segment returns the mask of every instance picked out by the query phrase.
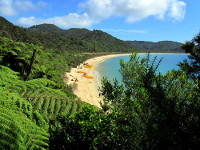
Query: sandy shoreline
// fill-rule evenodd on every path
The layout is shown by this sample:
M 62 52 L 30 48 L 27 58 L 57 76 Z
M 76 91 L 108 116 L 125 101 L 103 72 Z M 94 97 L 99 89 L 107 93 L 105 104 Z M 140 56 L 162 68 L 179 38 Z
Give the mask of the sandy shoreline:
M 100 101 L 102 101 L 102 97 L 99 97 L 98 85 L 97 84 L 95 79 L 90 79 L 83 77 L 83 73 L 78 73 L 76 72 L 81 71 L 87 73 L 88 76 L 92 76 L 94 77 L 95 64 L 96 64 L 100 62 L 109 58 L 122 56 L 129 55 L 131 54 L 113 54 L 111 55 L 101 56 L 90 59 L 89 59 L 83 63 L 87 63 L 90 65 L 94 65 L 94 67 L 90 68 L 84 68 L 82 64 L 76 68 L 72 68 L 70 73 L 67 72 L 65 75 L 67 77 L 67 81 L 65 81 L 66 84 L 71 85 L 76 84 L 76 88 L 73 91 L 81 100 L 95 106 L 100 107 Z M 74 82 L 77 78 L 78 82 Z M 81 68 L 83 69 L 80 69 Z
M 89 59 L 86 61 L 84 63 L 88 63 L 90 65 L 94 65 L 94 67 L 90 68 L 85 68 L 83 67 L 83 62 L 82 64 L 76 68 L 72 68 L 70 73 L 67 72 L 65 75 L 67 77 L 67 81 L 65 81 L 66 84 L 71 85 L 76 84 L 76 88 L 73 91 L 81 100 L 95 106 L 100 107 L 100 101 L 102 101 L 102 97 L 99 97 L 98 85 L 97 84 L 96 79 L 90 79 L 83 77 L 83 73 L 76 73 L 79 71 L 87 73 L 88 76 L 92 76 L 94 77 L 95 64 L 99 63 L 100 62 L 109 58 L 122 56 L 129 55 L 131 54 L 111 54 L 113 55 L 108 55 L 96 57 L 91 59 Z M 164 53 L 155 53 L 157 54 L 166 54 Z M 145 53 L 137 53 L 140 54 L 147 54 Z M 77 79 L 78 81 L 76 82 L 75 80 Z M 155 54 L 154 53 L 150 53 L 153 54 Z M 170 53 L 165 53 L 168 54 Z M 174 54 L 176 53 L 171 53 Z M 180 54 L 179 52 L 178 54 Z

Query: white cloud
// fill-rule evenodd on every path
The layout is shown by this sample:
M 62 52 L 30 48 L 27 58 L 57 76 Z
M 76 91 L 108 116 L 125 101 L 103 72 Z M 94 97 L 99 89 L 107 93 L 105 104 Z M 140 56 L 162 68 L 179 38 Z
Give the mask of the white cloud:
M 74 13 L 70 13 L 63 16 L 54 17 L 45 19 L 39 18 L 41 19 L 31 17 L 25 18 L 20 18 L 18 21 L 19 24 L 28 26 L 41 23 L 53 23 L 58 26 L 66 28 L 73 27 L 89 27 L 101 21 L 109 18 L 113 16 L 117 17 L 121 17 L 125 18 L 125 21 L 129 23 L 133 23 L 142 20 L 151 16 L 155 17 L 157 19 L 164 19 L 168 17 L 174 20 L 179 20 L 179 21 L 184 19 L 185 11 L 186 4 L 183 1 L 179 0 L 88 0 L 84 2 L 79 4 L 79 8 L 81 8 L 82 12 L 82 14 Z
M 36 24 L 41 24 L 45 23 L 54 24 L 60 27 L 66 28 L 71 27 L 89 27 L 93 22 L 91 21 L 86 13 L 82 15 L 79 15 L 75 13 L 71 13 L 66 16 L 60 17 L 56 17 L 45 19 L 38 18 L 32 17 L 21 17 L 16 23 L 27 26 L 38 25 Z
M 97 22 L 103 20 L 101 19 L 106 19 L 110 17 L 111 16 L 113 12 L 112 3 L 113 3 L 112 0 L 89 0 L 85 3 L 82 3 L 78 6 L 81 8 L 87 13 L 92 20 L 96 20 Z
M 170 10 L 171 10 L 169 14 L 169 16 L 176 19 L 177 20 L 183 20 L 184 18 L 185 12 L 185 8 L 186 4 L 184 2 L 180 1 L 178 2 L 176 2 L 172 3 Z
M 0 0 L 0 15 L 10 16 L 14 16 L 17 15 L 17 11 L 14 9 L 13 2 L 12 0 Z
M 132 23 L 146 18 L 150 16 L 153 16 L 157 18 L 162 19 L 165 17 L 166 13 L 169 13 L 171 18 L 178 20 L 182 20 L 184 18 L 185 10 L 185 4 L 183 1 L 177 0 L 100 0 L 89 0 L 85 3 L 79 5 L 82 7 L 82 8 L 91 18 L 96 20 L 100 20 L 108 18 L 112 16 L 118 16 L 125 17 L 126 21 Z
M 21 12 L 26 12 L 30 11 L 37 10 L 42 7 L 44 7 L 48 4 L 46 2 L 40 1 L 39 2 L 35 4 L 30 0 L 0 0 L 0 15 L 7 16 L 15 16 L 19 14 Z
M 16 0 L 14 4 L 16 9 L 20 9 L 20 10 L 25 12 L 28 11 L 33 10 L 37 8 L 36 5 L 34 5 L 31 1 L 27 0 L 24 1 L 18 0 L 17 1 Z
M 34 17 L 22 17 L 16 22 L 23 25 L 30 26 L 39 24 L 43 23 L 43 20 L 42 19 L 38 19 Z

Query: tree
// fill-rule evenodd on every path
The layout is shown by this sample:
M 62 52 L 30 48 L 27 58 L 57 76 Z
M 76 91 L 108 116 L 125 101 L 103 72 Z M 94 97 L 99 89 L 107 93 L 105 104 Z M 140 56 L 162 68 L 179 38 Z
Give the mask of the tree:
M 137 118 L 144 127 L 143 129 L 145 133 L 142 138 L 140 147 L 143 149 L 195 149 L 195 146 L 199 146 L 200 139 L 199 132 L 200 125 L 199 121 L 200 101 L 200 94 L 198 84 L 198 80 L 190 81 L 182 71 L 177 71 L 173 70 L 165 75 L 156 72 L 160 62 L 156 64 L 156 57 L 151 61 L 149 56 L 144 59 L 139 59 L 136 54 L 130 56 L 130 60 L 125 63 L 122 59 L 120 62 L 121 67 L 120 71 L 122 75 L 123 81 L 125 88 L 121 87 L 121 92 L 119 95 L 119 85 L 112 84 L 108 81 L 104 79 L 102 89 L 104 96 L 104 100 L 111 105 L 111 110 L 114 108 L 127 116 L 137 116 Z M 132 124 L 134 124 L 133 120 Z
M 33 53 L 30 64 L 28 71 L 26 76 L 25 81 L 27 81 L 31 72 L 31 71 L 34 61 L 36 53 L 37 52 L 39 51 L 36 49 L 33 51 Z
M 76 114 L 75 118 L 71 118 L 64 116 L 58 119 L 59 123 L 54 130 L 52 127 L 50 130 L 51 137 L 50 135 L 50 149 L 66 149 L 70 150 L 79 149 L 96 149 L 100 150 L 109 149 L 120 149 L 124 150 L 129 149 L 139 149 L 139 146 L 142 135 L 139 134 L 138 131 L 141 131 L 140 126 L 140 121 L 133 117 L 128 117 L 123 114 L 119 112 L 115 111 L 106 115 L 106 114 L 92 106 L 86 105 L 81 112 Z M 134 119 L 135 124 L 132 123 Z
M 190 53 L 190 55 L 188 56 L 190 60 L 189 62 L 186 60 L 184 60 L 184 62 L 179 64 L 179 66 L 180 66 L 182 70 L 184 70 L 187 75 L 191 78 L 194 79 L 198 78 L 200 81 L 200 33 L 195 37 L 194 37 L 192 41 L 188 41 L 184 44 L 183 44 L 182 48 L 184 49 L 186 53 Z
M 200 94 L 198 85 L 198 80 L 188 80 L 188 77 L 181 71 L 176 71 L 174 70 L 164 75 L 157 73 L 157 68 L 160 62 L 156 63 L 156 57 L 152 61 L 149 55 L 148 57 L 140 60 L 136 54 L 130 56 L 130 60 L 128 62 L 120 61 L 121 68 L 120 71 L 122 74 L 124 85 L 119 85 L 116 79 L 113 84 L 105 78 L 102 80 L 102 90 L 104 97 L 104 101 L 107 102 L 103 104 L 104 110 L 111 109 L 106 113 L 102 110 L 95 109 L 95 108 L 88 105 L 82 109 L 82 112 L 76 114 L 74 118 L 70 118 L 66 116 L 59 118 L 57 122 L 50 128 L 50 149 L 134 149 L 194 149 L 200 146 Z

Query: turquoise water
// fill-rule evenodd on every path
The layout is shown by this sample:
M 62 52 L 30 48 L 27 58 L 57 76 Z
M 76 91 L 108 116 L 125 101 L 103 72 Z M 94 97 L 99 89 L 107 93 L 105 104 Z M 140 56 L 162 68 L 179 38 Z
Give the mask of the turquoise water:
M 101 80 L 103 77 L 107 77 L 111 82 L 115 77 L 121 84 L 122 79 L 121 75 L 119 71 L 120 67 L 119 61 L 120 59 L 124 59 L 125 62 L 129 60 L 129 56 L 119 56 L 121 57 L 116 57 L 110 58 L 104 61 L 97 64 L 96 63 L 94 74 L 96 80 L 99 86 L 100 86 Z M 163 56 L 163 59 L 158 69 L 158 71 L 162 73 L 162 74 L 166 74 L 168 70 L 169 71 L 175 69 L 179 69 L 179 67 L 177 65 L 178 63 L 184 61 L 182 60 L 187 59 L 188 55 L 186 54 L 152 54 L 151 53 L 150 58 L 155 58 L 153 57 L 157 56 L 157 61 L 159 61 Z M 148 55 L 144 54 L 139 54 L 138 56 L 142 57 L 146 57 Z

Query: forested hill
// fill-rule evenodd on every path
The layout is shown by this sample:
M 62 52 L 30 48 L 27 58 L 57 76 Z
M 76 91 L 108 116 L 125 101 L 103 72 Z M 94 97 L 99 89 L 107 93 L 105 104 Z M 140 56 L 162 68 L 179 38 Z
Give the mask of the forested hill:
M 82 36 L 92 31 L 90 31 L 90 30 L 82 28 L 73 28 L 66 30 L 61 29 L 58 27 L 52 24 L 42 24 L 38 25 L 35 25 L 26 29 L 28 30 L 26 31 L 31 32 L 53 32 L 57 33 L 61 35 L 65 35 L 67 37 L 71 37 L 76 38 L 80 36 Z
M 0 19 L 0 36 L 7 37 L 15 41 L 37 44 L 35 45 L 42 45 L 44 48 L 49 49 L 65 51 L 88 52 L 142 52 L 146 52 L 150 50 L 150 52 L 185 52 L 179 47 L 183 44 L 177 42 L 167 41 L 163 41 L 155 43 L 151 42 L 139 41 L 123 41 L 118 39 L 107 33 L 100 30 L 95 30 L 91 31 L 87 29 L 78 28 L 74 28 L 66 30 L 60 28 L 52 24 L 47 24 L 35 25 L 29 28 L 24 28 L 14 25 L 1 16 Z
M 152 42 L 142 41 L 126 41 L 127 44 L 138 51 L 147 52 L 147 51 L 156 52 L 183 52 L 184 54 L 184 50 L 181 47 L 182 43 L 178 42 L 168 41 Z
M 49 48 L 53 48 L 57 49 L 58 48 L 62 50 L 72 50 L 70 49 L 76 50 L 94 52 L 100 52 L 104 51 L 109 52 L 127 52 L 131 51 L 131 48 L 125 42 L 118 39 L 102 31 L 98 30 L 91 31 L 86 29 L 73 28 L 68 30 L 63 30 L 59 28 L 54 25 L 48 24 L 43 24 L 41 25 L 33 26 L 27 29 L 27 30 L 32 36 L 33 37 L 39 39 L 42 43 L 40 44 L 44 45 Z
M 15 25 L 11 23 L 4 18 L 0 16 L 0 36 L 9 38 L 15 41 L 17 41 L 28 42 L 33 41 L 33 40 L 29 34 L 27 33 L 26 29 Z
M 50 32 L 48 31 L 59 33 L 61 34 L 65 32 L 65 30 L 61 29 L 58 27 L 52 24 L 42 24 L 40 25 L 35 25 L 26 29 L 28 30 L 26 31 L 31 32 Z

